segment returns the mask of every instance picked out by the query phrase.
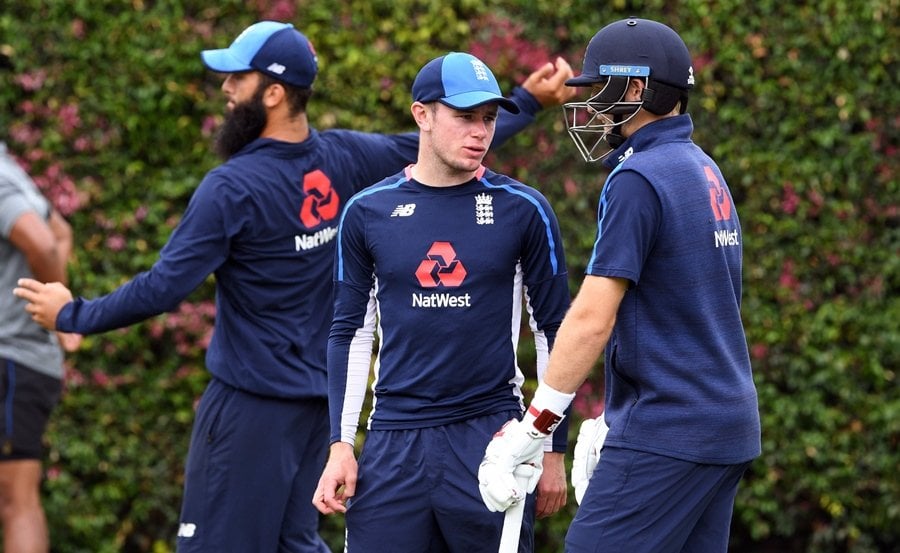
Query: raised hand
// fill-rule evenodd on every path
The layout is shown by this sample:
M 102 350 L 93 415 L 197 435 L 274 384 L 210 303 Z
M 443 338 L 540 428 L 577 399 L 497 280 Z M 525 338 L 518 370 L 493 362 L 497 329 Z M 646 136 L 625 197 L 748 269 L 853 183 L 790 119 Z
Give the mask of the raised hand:
M 561 105 L 570 100 L 578 93 L 577 88 L 566 86 L 565 81 L 574 76 L 572 68 L 562 57 L 558 57 L 554 62 L 548 62 L 530 74 L 522 85 L 525 90 L 532 94 L 543 107 L 548 107 Z

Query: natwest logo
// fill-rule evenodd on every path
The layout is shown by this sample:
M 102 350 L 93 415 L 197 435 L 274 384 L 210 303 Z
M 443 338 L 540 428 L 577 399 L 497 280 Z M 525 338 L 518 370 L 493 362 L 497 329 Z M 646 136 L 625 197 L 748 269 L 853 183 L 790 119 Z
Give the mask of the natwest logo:
M 709 189 L 710 205 L 716 221 L 727 221 L 731 219 L 731 215 L 732 207 L 729 195 L 710 166 L 704 166 L 705 174 L 709 183 Z
M 301 222 L 308 228 L 312 228 L 326 221 L 333 219 L 337 216 L 339 208 L 339 197 L 332 187 L 329 177 L 318 169 L 304 175 L 303 190 L 307 195 L 302 204 L 299 215 Z
M 439 286 L 450 287 L 457 287 L 461 285 L 467 273 L 463 265 L 456 257 L 456 253 L 452 246 L 449 242 L 434 242 L 427 253 L 427 258 L 421 262 L 416 271 L 416 276 L 421 286 L 428 288 L 434 288 Z

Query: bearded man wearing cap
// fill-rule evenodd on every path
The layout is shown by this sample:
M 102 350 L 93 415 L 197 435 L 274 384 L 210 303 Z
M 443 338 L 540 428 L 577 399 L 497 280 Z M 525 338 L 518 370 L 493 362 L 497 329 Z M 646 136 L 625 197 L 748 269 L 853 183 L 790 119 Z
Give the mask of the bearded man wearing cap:
M 569 132 L 586 161 L 602 161 L 611 171 L 601 192 L 597 237 L 584 282 L 562 324 L 547 368 L 522 423 L 512 423 L 488 445 L 480 475 L 485 503 L 491 510 L 503 511 L 518 500 L 513 468 L 539 455 L 549 421 L 558 420 L 605 348 L 605 397 L 603 418 L 586 422 L 576 443 L 572 479 L 580 506 L 566 536 L 566 552 L 695 553 L 726 553 L 737 485 L 753 459 L 761 453 L 758 403 L 741 316 L 741 228 L 729 187 L 715 162 L 691 141 L 692 121 L 685 108 L 695 78 L 688 49 L 675 30 L 657 22 L 629 17 L 597 31 L 587 47 L 582 74 L 566 84 L 592 89 L 587 101 L 565 104 Z
M 475 478 L 485 445 L 502 422 L 522 416 L 522 373 L 515 360 L 523 305 L 527 308 L 536 343 L 538 374 L 542 373 L 558 327 L 569 303 L 566 267 L 557 220 L 547 200 L 536 190 L 481 165 L 494 134 L 499 108 L 516 109 L 502 94 L 490 69 L 475 56 L 455 51 L 425 64 L 413 82 L 411 111 L 421 134 L 417 163 L 353 196 L 344 212 L 337 240 L 335 311 L 328 347 L 329 402 L 331 415 L 331 451 L 313 502 L 323 514 L 345 513 L 348 553 L 431 552 L 497 552 L 505 515 L 486 510 Z M 566 503 L 566 487 L 563 460 L 568 428 L 563 424 L 544 440 L 534 463 L 545 468 L 526 484 L 529 492 L 523 524 L 516 531 L 519 552 L 533 551 L 533 517 L 553 514 Z M 369 355 L 376 330 L 380 338 L 376 363 L 373 406 L 359 463 L 354 456 L 354 444 L 370 368 Z
M 215 277 L 217 314 L 206 360 L 212 378 L 199 404 L 186 465 L 184 496 L 177 538 L 177 552 L 298 553 L 329 551 L 318 534 L 318 514 L 310 502 L 329 447 L 325 352 L 332 310 L 332 271 L 339 215 L 353 193 L 411 163 L 417 158 L 418 132 L 390 136 L 342 130 L 318 131 L 310 127 L 305 112 L 317 71 L 317 56 L 308 39 L 289 24 L 266 21 L 249 26 L 228 48 L 201 52 L 202 60 L 209 69 L 227 74 L 221 88 L 227 100 L 227 117 L 215 146 L 226 162 L 206 174 L 154 266 L 106 296 L 90 300 L 73 296 L 62 284 L 23 279 L 14 293 L 30 302 L 26 309 L 43 327 L 84 334 L 97 333 L 132 324 L 173 309 L 213 273 Z M 534 94 L 518 88 L 499 119 L 496 146 L 532 120 L 542 101 L 555 102 L 569 97 L 561 83 L 572 74 L 564 60 L 537 70 L 526 82 Z

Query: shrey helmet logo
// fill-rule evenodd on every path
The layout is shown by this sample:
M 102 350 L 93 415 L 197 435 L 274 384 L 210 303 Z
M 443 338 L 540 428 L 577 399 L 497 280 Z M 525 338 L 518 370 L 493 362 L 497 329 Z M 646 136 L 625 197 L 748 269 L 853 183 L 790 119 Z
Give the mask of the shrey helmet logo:
M 337 216 L 339 209 L 340 198 L 331 186 L 330 178 L 319 170 L 305 174 L 303 182 L 303 190 L 307 195 L 302 204 L 299 215 L 301 222 L 308 228 L 314 227 Z
M 427 258 L 420 263 L 415 273 L 420 285 L 426 288 L 434 288 L 439 286 L 450 287 L 459 287 L 463 282 L 467 273 L 463 265 L 456 257 L 456 253 L 450 242 L 434 242 L 427 253 Z

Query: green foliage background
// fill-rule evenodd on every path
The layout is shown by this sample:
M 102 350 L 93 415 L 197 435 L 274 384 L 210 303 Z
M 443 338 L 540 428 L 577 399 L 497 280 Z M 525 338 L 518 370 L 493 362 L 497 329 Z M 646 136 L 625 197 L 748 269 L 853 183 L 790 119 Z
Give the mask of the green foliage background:
M 309 114 L 314 125 L 389 132 L 410 129 L 408 87 L 422 63 L 449 50 L 469 50 L 489 63 L 507 90 L 542 62 L 561 54 L 579 71 L 586 41 L 604 24 L 631 14 L 661 20 L 679 30 L 693 53 L 698 86 L 690 99 L 696 142 L 715 156 L 732 188 L 744 229 L 745 275 L 744 315 L 759 392 L 764 448 L 739 492 L 733 527 L 732 552 L 886 552 L 900 549 L 900 398 L 897 375 L 900 347 L 900 231 L 898 227 L 898 0 L 824 0 L 817 2 L 713 0 L 504 0 L 202 1 L 198 0 L 16 0 L 0 6 L 0 51 L 12 58 L 13 69 L 0 73 L 0 127 L 7 143 L 75 228 L 78 249 L 70 271 L 72 289 L 88 298 L 105 293 L 152 264 L 202 175 L 217 163 L 208 144 L 223 111 L 219 76 L 203 70 L 199 50 L 227 45 L 240 30 L 260 18 L 292 21 L 316 44 L 321 68 Z M 176 311 L 127 329 L 91 337 L 69 360 L 66 394 L 50 425 L 45 502 L 56 553 L 173 551 L 184 461 L 195 403 L 207 380 L 202 358 L 214 312 L 209 282 Z M 490 164 L 546 191 L 561 220 L 576 289 L 594 237 L 594 211 L 605 174 L 581 161 L 564 132 L 561 111 L 552 110 L 488 159 Z M 562 551 L 563 533 L 576 507 L 573 500 L 565 511 L 538 525 L 539 552 Z M 573 423 L 598 410 L 602 378 L 598 370 L 579 399 Z M 342 520 L 324 520 L 323 534 L 340 551 Z

